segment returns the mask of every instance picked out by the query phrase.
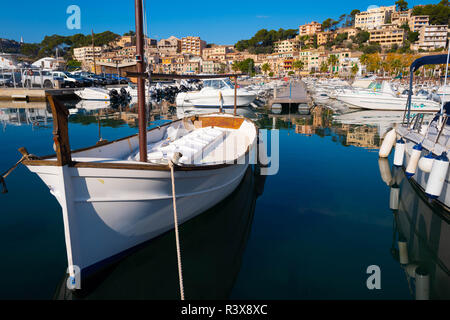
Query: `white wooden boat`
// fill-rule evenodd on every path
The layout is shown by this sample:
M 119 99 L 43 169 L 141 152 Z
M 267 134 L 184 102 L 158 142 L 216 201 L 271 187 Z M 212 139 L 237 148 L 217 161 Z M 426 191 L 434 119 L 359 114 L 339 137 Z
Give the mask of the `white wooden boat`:
M 54 136 L 56 155 L 40 158 L 29 159 L 23 162 L 31 172 L 36 173 L 50 189 L 62 208 L 68 262 L 69 266 L 78 266 L 83 277 L 126 254 L 129 250 L 173 228 L 171 174 L 169 161 L 175 153 L 180 152 L 182 156 L 174 172 L 179 222 L 183 223 L 210 208 L 225 198 L 239 185 L 250 162 L 257 140 L 257 129 L 254 123 L 242 117 L 225 114 L 215 114 L 185 118 L 151 130 L 147 132 L 148 150 L 148 163 L 139 162 L 139 136 L 135 135 L 111 142 L 102 143 L 92 147 L 71 152 L 67 131 L 67 110 L 49 96 L 54 116 Z

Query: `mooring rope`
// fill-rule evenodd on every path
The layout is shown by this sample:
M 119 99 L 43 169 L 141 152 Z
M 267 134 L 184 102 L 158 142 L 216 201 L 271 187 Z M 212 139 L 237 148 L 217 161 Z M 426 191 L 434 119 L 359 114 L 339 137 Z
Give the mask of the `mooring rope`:
M 181 153 L 176 153 L 173 160 L 169 160 L 169 166 L 171 170 L 172 195 L 173 199 L 173 207 L 175 232 L 176 242 L 178 269 L 179 278 L 180 292 L 181 300 L 185 300 L 184 294 L 184 290 L 182 270 L 181 252 L 180 245 L 179 237 L 178 222 L 178 218 L 176 202 L 175 180 L 174 173 L 174 167 L 175 165 L 181 157 Z

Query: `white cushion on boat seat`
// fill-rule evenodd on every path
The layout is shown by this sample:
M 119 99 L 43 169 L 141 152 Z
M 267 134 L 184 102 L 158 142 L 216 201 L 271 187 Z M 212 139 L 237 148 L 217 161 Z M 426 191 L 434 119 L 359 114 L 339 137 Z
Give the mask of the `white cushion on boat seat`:
M 187 164 L 191 164 L 200 163 L 202 159 L 218 145 L 223 142 L 226 136 L 227 132 L 225 129 L 208 127 L 195 130 L 188 133 L 186 129 L 180 128 L 173 130 L 183 130 L 179 132 L 175 131 L 171 131 L 168 135 L 172 135 L 172 137 L 182 134 L 183 136 L 172 142 L 169 137 L 165 139 L 148 145 L 148 161 L 166 161 L 173 158 L 173 156 L 176 152 L 180 152 L 184 156 L 180 159 L 180 163 Z M 137 153 L 129 157 L 128 160 L 139 161 L 139 151 Z

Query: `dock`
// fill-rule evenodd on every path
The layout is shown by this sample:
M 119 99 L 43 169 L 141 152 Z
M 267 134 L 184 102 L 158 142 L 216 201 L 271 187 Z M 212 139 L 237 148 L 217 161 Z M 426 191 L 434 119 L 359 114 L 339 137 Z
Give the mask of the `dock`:
M 73 98 L 77 96 L 73 93 L 79 89 L 75 88 L 56 89 L 30 88 L 0 88 L 0 100 L 7 101 L 19 101 L 38 102 L 42 102 L 46 101 L 46 94 L 50 93 L 55 96 L 58 96 L 66 98 Z
M 302 105 L 302 104 L 306 105 L 310 104 L 311 101 L 307 94 L 305 84 L 301 81 L 297 82 L 293 82 L 291 88 L 289 85 L 281 90 L 276 90 L 273 99 L 269 101 L 269 106 L 272 106 L 274 104 L 293 104 Z

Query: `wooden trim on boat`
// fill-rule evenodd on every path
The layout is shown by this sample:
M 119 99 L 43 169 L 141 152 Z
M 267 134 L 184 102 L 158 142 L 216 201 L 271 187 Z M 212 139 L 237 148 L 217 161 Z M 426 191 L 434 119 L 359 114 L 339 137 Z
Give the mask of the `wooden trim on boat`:
M 69 164 L 71 161 L 71 152 L 69 140 L 68 129 L 68 117 L 69 113 L 62 103 L 55 99 L 50 93 L 46 93 L 47 98 L 50 104 L 53 116 L 53 139 L 55 144 L 55 148 L 58 166 L 63 166 Z

